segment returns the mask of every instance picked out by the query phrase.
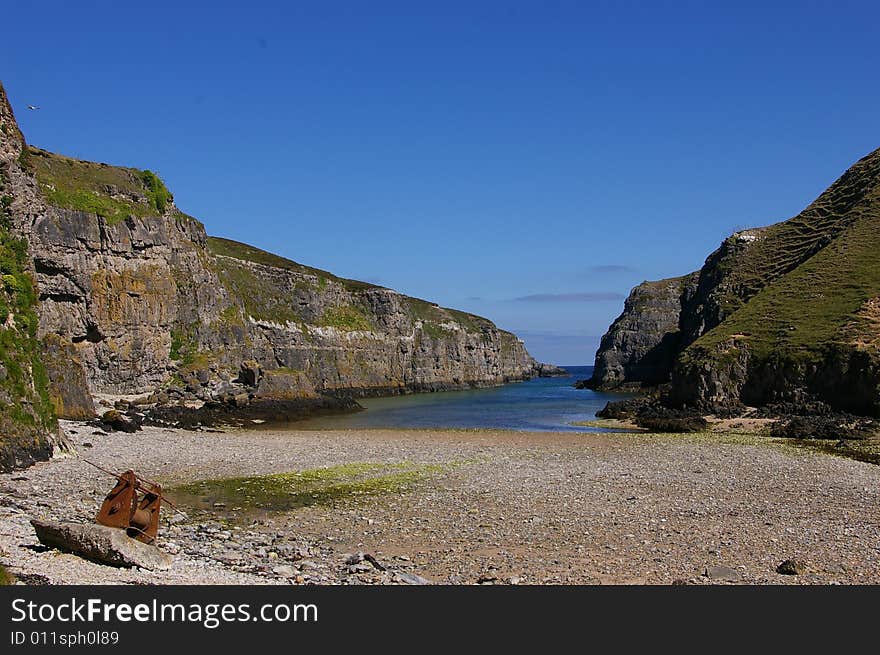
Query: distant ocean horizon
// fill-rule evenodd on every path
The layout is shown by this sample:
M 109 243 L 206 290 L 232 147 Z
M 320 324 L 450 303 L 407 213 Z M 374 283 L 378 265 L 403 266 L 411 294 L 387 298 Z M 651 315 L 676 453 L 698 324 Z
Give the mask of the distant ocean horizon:
M 622 395 L 576 389 L 572 386 L 576 380 L 589 378 L 592 374 L 594 366 L 564 366 L 569 373 L 566 377 L 539 378 L 490 388 L 363 399 L 358 401 L 366 410 L 348 414 L 325 416 L 291 424 L 291 428 L 309 430 L 318 429 L 411 428 L 504 429 L 522 431 L 552 431 L 556 432 L 583 431 L 600 432 L 601 428 L 576 426 L 571 423 L 594 420 L 595 414 L 610 400 L 620 399 Z

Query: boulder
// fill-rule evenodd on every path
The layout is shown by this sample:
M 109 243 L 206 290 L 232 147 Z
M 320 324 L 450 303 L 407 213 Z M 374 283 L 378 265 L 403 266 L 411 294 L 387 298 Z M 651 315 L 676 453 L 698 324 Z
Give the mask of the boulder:
M 129 433 L 135 433 L 139 428 L 136 422 L 118 410 L 113 409 L 105 412 L 102 416 L 102 422 L 113 429 Z
M 540 363 L 536 365 L 536 370 L 538 377 L 566 377 L 570 375 L 566 369 L 549 363 Z
M 431 584 L 431 581 L 413 573 L 402 571 L 395 571 L 393 574 L 394 581 L 409 585 L 427 585 Z
M 707 566 L 703 575 L 711 580 L 731 582 L 736 582 L 742 579 L 741 573 L 737 570 L 727 566 L 719 565 L 714 565 L 712 566 Z
M 247 360 L 241 363 L 237 381 L 242 384 L 252 387 L 256 387 L 258 386 L 263 374 L 261 367 L 255 360 Z
M 85 369 L 74 344 L 64 341 L 60 336 L 50 333 L 42 339 L 42 358 L 49 381 L 49 396 L 56 414 L 60 418 L 75 420 L 85 420 L 94 418 L 96 414 L 93 400 L 89 392 Z
M 65 522 L 40 521 L 35 519 L 31 523 L 40 542 L 47 546 L 72 553 L 94 562 L 119 567 L 139 567 L 152 570 L 169 568 L 173 562 L 173 558 L 152 545 L 143 543 L 128 536 L 124 530 L 95 524 L 84 524 Z
M 808 566 L 804 561 L 796 559 L 788 559 L 779 564 L 776 570 L 778 574 L 785 575 L 802 575 L 808 571 Z

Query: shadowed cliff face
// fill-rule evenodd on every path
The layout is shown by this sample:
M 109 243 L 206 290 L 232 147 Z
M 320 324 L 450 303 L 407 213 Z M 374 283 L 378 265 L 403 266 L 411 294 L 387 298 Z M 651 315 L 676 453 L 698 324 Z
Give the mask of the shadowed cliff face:
M 876 307 L 880 301 L 880 164 L 879 149 L 859 161 L 797 217 L 768 227 L 740 232 L 728 238 L 708 259 L 697 275 L 693 292 L 684 294 L 678 307 L 663 292 L 672 281 L 657 282 L 642 290 L 654 299 L 647 312 L 651 325 L 677 326 L 678 346 L 664 377 L 672 382 L 665 401 L 674 406 L 691 406 L 706 410 L 752 405 L 822 401 L 837 409 L 880 416 L 880 324 Z M 647 345 L 659 343 L 675 331 L 648 330 L 649 337 L 634 348 L 616 334 L 622 326 L 638 325 L 644 313 L 637 303 L 631 303 L 612 327 L 597 354 L 597 362 L 623 361 L 624 381 L 642 381 L 638 369 Z M 604 372 L 591 381 L 599 387 L 621 384 L 620 378 Z
M 316 399 L 327 393 L 351 396 L 437 390 L 492 385 L 532 377 L 542 372 L 518 338 L 482 318 L 409 297 L 385 288 L 332 275 L 236 242 L 207 237 L 202 223 L 178 210 L 161 180 L 150 172 L 76 160 L 24 145 L 4 95 L 1 114 L 5 123 L 3 165 L 14 180 L 8 186 L 15 217 L 9 233 L 28 240 L 23 263 L 37 290 L 31 303 L 33 342 L 42 351 L 35 361 L 46 366 L 45 396 L 60 416 L 76 418 L 94 416 L 91 393 L 139 394 L 173 386 L 201 400 L 213 399 L 245 370 L 253 372 L 248 387 L 263 399 Z
M 679 318 L 683 305 L 689 301 L 694 292 L 698 274 L 654 282 L 644 282 L 633 289 L 625 302 L 624 309 L 603 337 L 596 357 L 594 373 L 587 387 L 609 390 L 624 387 L 651 386 L 667 382 L 674 359 L 681 349 L 681 334 L 679 328 Z

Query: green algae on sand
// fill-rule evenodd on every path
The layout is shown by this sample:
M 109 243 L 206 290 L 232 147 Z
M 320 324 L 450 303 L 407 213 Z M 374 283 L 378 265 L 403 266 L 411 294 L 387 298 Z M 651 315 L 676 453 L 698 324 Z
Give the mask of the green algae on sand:
M 196 508 L 218 507 L 244 511 L 255 510 L 283 511 L 316 505 L 329 505 L 375 495 L 404 493 L 421 481 L 450 469 L 454 464 L 379 463 L 357 462 L 327 467 L 266 475 L 203 480 L 179 486 L 169 490 L 178 502 Z

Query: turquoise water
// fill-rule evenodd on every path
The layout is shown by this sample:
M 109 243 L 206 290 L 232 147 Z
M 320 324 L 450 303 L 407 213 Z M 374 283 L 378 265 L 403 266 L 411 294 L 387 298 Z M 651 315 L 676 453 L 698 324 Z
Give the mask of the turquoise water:
M 493 388 L 358 400 L 367 410 L 349 414 L 322 417 L 296 423 L 296 429 L 418 428 L 489 428 L 525 431 L 602 431 L 596 428 L 574 427 L 571 422 L 594 420 L 596 411 L 604 407 L 607 401 L 622 398 L 621 394 L 609 394 L 573 389 L 575 380 L 591 377 L 593 367 L 566 367 L 571 376 L 556 378 L 540 378 Z

